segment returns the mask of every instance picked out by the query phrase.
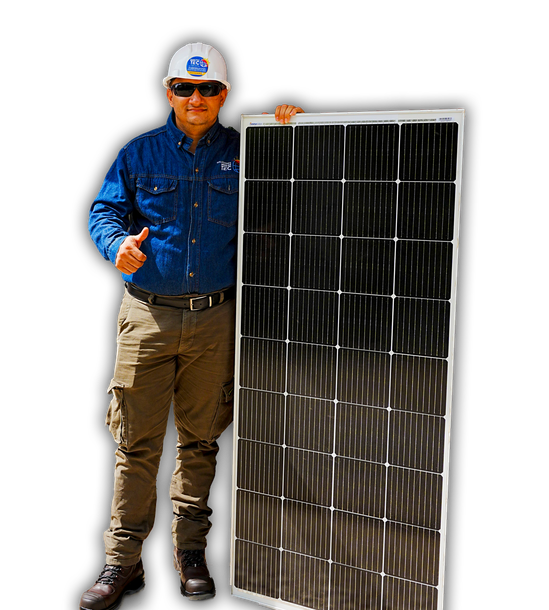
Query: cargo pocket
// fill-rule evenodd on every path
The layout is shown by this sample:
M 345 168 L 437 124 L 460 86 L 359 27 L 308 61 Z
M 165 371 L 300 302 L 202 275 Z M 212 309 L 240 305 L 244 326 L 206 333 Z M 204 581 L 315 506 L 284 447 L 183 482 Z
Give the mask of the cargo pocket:
M 223 384 L 221 388 L 217 407 L 210 432 L 210 439 L 213 440 L 217 439 L 226 428 L 230 425 L 233 420 L 233 406 L 234 384 L 234 380 L 231 380 L 229 383 Z
M 107 413 L 105 423 L 108 427 L 116 443 L 124 449 L 126 445 L 126 410 L 124 398 L 124 384 L 118 382 L 113 379 L 110 384 L 107 392 L 113 395 Z

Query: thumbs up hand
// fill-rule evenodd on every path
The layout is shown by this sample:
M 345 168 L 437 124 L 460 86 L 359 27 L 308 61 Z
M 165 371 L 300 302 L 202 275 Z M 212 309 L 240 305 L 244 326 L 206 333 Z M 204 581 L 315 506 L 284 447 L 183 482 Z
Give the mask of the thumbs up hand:
M 117 253 L 115 265 L 118 270 L 126 274 L 131 274 L 138 270 L 144 263 L 147 257 L 140 250 L 141 245 L 147 237 L 149 233 L 149 228 L 145 227 L 138 235 L 130 235 L 121 244 Z

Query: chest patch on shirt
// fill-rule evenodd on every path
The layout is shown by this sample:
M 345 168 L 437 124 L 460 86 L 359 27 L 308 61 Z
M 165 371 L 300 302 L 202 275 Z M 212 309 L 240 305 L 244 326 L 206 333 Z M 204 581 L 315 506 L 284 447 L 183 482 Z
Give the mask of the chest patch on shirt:
M 232 161 L 219 161 L 217 162 L 220 166 L 221 171 L 234 171 L 235 173 L 239 173 L 239 166 L 240 162 L 239 159 L 235 159 Z

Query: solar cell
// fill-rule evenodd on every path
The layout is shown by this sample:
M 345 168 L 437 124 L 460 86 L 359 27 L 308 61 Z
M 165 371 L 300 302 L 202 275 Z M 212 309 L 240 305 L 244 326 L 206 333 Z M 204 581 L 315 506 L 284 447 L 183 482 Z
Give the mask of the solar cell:
M 235 445 L 231 574 L 233 594 L 273 608 L 311 608 L 319 610 L 442 610 L 443 592 L 459 214 L 464 111 L 458 110 L 300 115 L 283 127 L 270 116 L 242 117 L 242 130 L 235 420 Z

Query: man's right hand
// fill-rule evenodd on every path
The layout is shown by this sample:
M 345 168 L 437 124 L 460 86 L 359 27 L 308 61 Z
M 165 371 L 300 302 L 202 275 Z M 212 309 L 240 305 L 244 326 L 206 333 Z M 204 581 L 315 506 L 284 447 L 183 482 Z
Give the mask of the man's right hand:
M 144 263 L 147 257 L 139 250 L 142 243 L 147 237 L 149 233 L 149 228 L 145 227 L 138 235 L 130 235 L 121 244 L 117 253 L 115 264 L 116 268 L 125 274 L 131 274 L 138 270 Z

